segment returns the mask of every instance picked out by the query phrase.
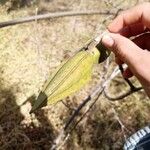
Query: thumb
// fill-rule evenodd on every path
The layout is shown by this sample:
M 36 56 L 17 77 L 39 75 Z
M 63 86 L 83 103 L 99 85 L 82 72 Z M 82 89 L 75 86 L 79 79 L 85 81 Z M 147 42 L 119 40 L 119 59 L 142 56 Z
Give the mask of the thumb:
M 110 33 L 106 34 L 102 37 L 102 43 L 109 49 L 114 52 L 117 57 L 122 61 L 132 68 L 134 68 L 137 64 L 141 58 L 142 49 L 140 48 L 134 43 L 130 40 L 118 34 Z
M 118 58 L 122 61 L 127 64 L 132 73 L 137 77 L 143 86 L 143 87 L 149 96 L 150 98 L 150 80 L 149 76 L 150 74 L 150 70 L 148 69 L 148 65 L 150 62 L 150 53 L 148 50 L 144 50 L 137 46 L 135 43 L 128 39 L 118 34 L 110 33 L 108 34 L 103 36 L 102 39 L 102 43 L 109 49 L 113 51 Z

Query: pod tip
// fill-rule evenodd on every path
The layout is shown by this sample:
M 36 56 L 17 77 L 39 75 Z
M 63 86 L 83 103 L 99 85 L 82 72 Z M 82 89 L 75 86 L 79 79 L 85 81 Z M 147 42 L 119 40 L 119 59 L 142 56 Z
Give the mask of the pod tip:
M 38 109 L 47 105 L 47 98 L 48 98 L 46 94 L 44 92 L 40 92 L 40 93 L 37 99 L 32 107 L 32 108 L 29 113 L 31 114 L 32 113 Z

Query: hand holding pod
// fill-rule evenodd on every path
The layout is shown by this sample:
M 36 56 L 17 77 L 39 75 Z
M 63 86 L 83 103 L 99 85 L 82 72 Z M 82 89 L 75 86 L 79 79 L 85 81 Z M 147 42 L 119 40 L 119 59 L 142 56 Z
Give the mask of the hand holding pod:
M 35 110 L 44 106 L 47 104 L 53 104 L 57 102 L 70 95 L 79 90 L 91 79 L 92 73 L 93 65 L 97 63 L 102 62 L 109 56 L 109 53 L 104 46 L 100 43 L 93 47 L 89 49 L 89 46 L 87 50 L 82 50 L 80 51 L 71 58 L 66 61 L 57 71 L 53 76 L 52 78 L 48 79 L 38 97 L 30 112 L 31 113 L 35 111 Z M 91 43 L 88 44 L 92 44 L 93 40 Z

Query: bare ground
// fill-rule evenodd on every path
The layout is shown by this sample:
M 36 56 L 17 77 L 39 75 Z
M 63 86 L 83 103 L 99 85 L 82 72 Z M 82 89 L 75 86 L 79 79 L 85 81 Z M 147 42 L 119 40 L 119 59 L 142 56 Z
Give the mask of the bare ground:
M 111 16 L 104 24 L 103 21 L 108 15 L 94 15 L 90 16 L 86 16 L 68 17 L 56 19 L 52 19 L 41 21 L 37 21 L 0 29 L 0 149 L 5 150 L 20 150 L 24 149 L 33 150 L 46 150 L 50 148 L 54 140 L 58 136 L 59 132 L 72 113 L 72 111 L 67 108 L 60 102 L 55 105 L 46 107 L 31 115 L 29 113 L 31 106 L 30 101 L 29 101 L 20 107 L 17 106 L 27 100 L 34 101 L 43 84 L 48 77 L 61 62 L 70 56 L 88 40 L 97 33 L 102 32 L 106 24 L 111 21 Z M 75 150 L 78 149 L 94 150 L 98 149 L 103 150 L 107 150 L 112 149 L 116 150 L 122 149 L 124 141 L 124 134 L 121 129 L 119 122 L 117 121 L 111 108 L 115 108 L 116 111 L 120 119 L 128 130 L 127 137 L 139 129 L 149 124 L 150 117 L 149 115 L 150 111 L 149 107 L 150 103 L 144 92 L 141 91 L 128 97 L 121 101 L 110 103 L 105 97 L 100 97 L 99 100 L 91 110 L 86 118 L 77 127 L 72 133 L 69 139 L 61 149 Z M 115 11 L 117 8 L 107 5 L 104 1 L 94 0 L 85 1 L 87 0 L 67 0 L 69 1 L 61 0 L 45 0 L 32 5 L 29 0 L 28 5 L 19 6 L 21 5 L 13 5 L 9 2 L 1 5 L 0 14 L 1 21 L 3 21 L 19 17 L 31 15 L 38 13 L 42 13 L 59 11 L 76 10 L 110 10 Z M 100 77 L 102 69 L 102 65 L 97 65 L 94 72 L 93 79 L 88 86 L 87 86 L 79 92 L 65 100 L 71 108 L 76 107 L 86 95 L 90 93 L 91 88 L 95 85 Z M 119 76 L 111 85 L 110 91 L 117 93 L 121 92 L 126 88 L 121 84 L 123 81 Z M 118 8 L 122 9 L 126 9 L 135 5 L 138 1 L 132 1 L 127 0 L 123 1 L 113 1 Z

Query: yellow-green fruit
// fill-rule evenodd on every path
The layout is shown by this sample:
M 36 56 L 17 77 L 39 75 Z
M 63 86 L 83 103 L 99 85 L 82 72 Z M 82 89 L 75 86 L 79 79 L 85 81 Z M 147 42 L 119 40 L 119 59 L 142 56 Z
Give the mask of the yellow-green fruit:
M 31 111 L 32 112 L 37 109 L 42 107 L 47 104 L 52 104 L 57 102 L 61 100 L 79 90 L 91 79 L 93 65 L 96 63 L 98 63 L 100 57 L 100 53 L 98 49 L 96 47 L 89 51 L 81 51 L 76 54 L 71 58 L 66 61 L 57 71 L 45 84 L 43 89 L 40 93 Z

